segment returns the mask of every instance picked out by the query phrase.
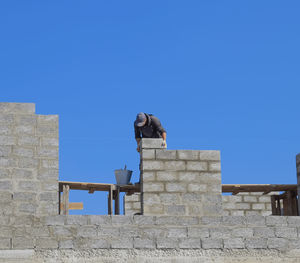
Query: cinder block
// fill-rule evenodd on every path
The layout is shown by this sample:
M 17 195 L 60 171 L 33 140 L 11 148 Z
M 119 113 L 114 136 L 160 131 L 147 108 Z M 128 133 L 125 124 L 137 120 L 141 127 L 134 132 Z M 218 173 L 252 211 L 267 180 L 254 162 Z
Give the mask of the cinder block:
M 243 238 L 231 238 L 229 239 L 224 239 L 224 248 L 227 249 L 240 249 L 245 247 L 245 245 L 243 241 Z
M 143 149 L 141 152 L 141 158 L 144 159 L 153 159 L 154 161 L 155 157 L 155 150 L 153 149 Z
M 261 216 L 246 216 L 246 222 L 248 226 L 255 226 L 253 227 L 260 226 L 266 226 L 266 224 L 265 217 Z
M 7 157 L 11 155 L 12 151 L 12 146 L 0 146 L 0 157 Z
M 161 161 L 157 161 L 143 160 L 142 165 L 142 169 L 145 170 L 164 170 L 164 163 Z
M 223 218 L 220 216 L 205 216 L 201 217 L 201 224 L 206 225 L 213 225 L 211 226 L 221 225 L 223 222 Z
M 186 215 L 186 206 L 184 205 L 166 205 L 165 208 L 167 214 L 170 215 Z
M 201 238 L 201 244 L 203 249 L 219 249 L 223 248 L 223 240 L 221 239 L 204 238 Z
M 200 176 L 197 178 L 197 182 L 207 184 L 221 184 L 221 173 L 212 173 L 200 172 Z
M 18 138 L 18 145 L 21 146 L 38 146 L 40 142 L 39 138 L 38 137 L 30 136 L 22 136 Z
M 12 240 L 12 248 L 15 249 L 31 249 L 35 247 L 34 240 L 32 238 L 22 237 L 14 237 Z
M 68 239 L 70 240 L 63 240 L 59 241 L 59 249 L 74 249 L 74 243 L 72 239 Z
M 107 237 L 116 236 L 120 236 L 120 228 L 118 227 L 109 226 L 103 225 L 105 226 L 101 226 L 97 228 L 97 232 L 99 237 L 100 237 L 109 236 Z
M 58 136 L 58 128 L 57 126 L 52 124 L 53 125 L 43 124 L 38 124 L 36 130 L 36 134 L 37 136 L 46 137 L 53 137 Z
M 293 238 L 297 238 L 297 228 L 287 227 L 276 227 L 275 229 L 275 233 L 276 237 L 283 238 L 287 238 L 291 239 Z
M 257 203 L 259 204 L 252 204 L 252 209 L 259 210 L 265 210 L 265 204 L 261 204 Z
M 37 119 L 39 124 L 50 124 L 48 125 L 58 124 L 59 116 L 57 115 L 37 115 Z
M 9 169 L 0 169 L 0 180 L 12 179 L 11 178 L 11 174 Z
M 38 179 L 41 180 L 58 180 L 58 176 L 59 172 L 58 169 L 40 169 L 38 173 Z
M 156 219 L 156 225 L 170 225 L 170 226 L 174 225 L 178 225 L 178 217 L 170 216 L 157 216 Z
M 264 196 L 262 196 L 258 197 L 258 201 L 261 202 L 267 203 L 271 203 L 271 197 L 266 195 Z
M 198 203 L 202 202 L 203 196 L 203 194 L 201 193 L 185 193 L 187 194 L 183 194 L 182 197 L 183 202 L 186 203 L 191 202 L 191 203 L 195 202 L 193 203 Z
M 33 181 L 29 180 L 31 181 L 21 181 L 18 183 L 18 187 L 19 191 L 32 191 L 36 192 L 36 189 L 38 189 L 38 183 L 37 181 Z M 0 184 L 1 185 L 1 181 Z M 0 188 L 1 190 L 1 187 Z
M 288 244 L 289 240 L 282 238 L 269 238 L 267 242 L 267 245 L 269 249 L 271 249 L 286 250 L 288 248 Z
M 39 249 L 57 249 L 58 247 L 58 241 L 53 238 L 37 238 L 36 243 L 36 248 Z
M 166 183 L 166 191 L 169 192 L 182 192 L 184 193 L 188 191 L 186 189 L 187 187 L 185 183 Z
M 156 226 L 154 227 L 145 227 L 141 228 L 141 232 L 143 237 L 146 238 L 150 238 L 151 240 L 155 240 L 157 238 L 165 238 L 167 234 L 167 232 L 166 228 Z
M 199 217 L 197 216 L 179 216 L 181 217 L 177 217 L 176 222 L 177 220 L 177 225 L 182 226 L 188 226 L 199 225 Z
M 122 237 L 141 237 L 141 230 L 135 225 L 131 225 L 129 226 L 121 226 L 119 230 L 120 232 L 119 236 Z
M 144 214 L 149 215 L 160 215 L 164 214 L 164 206 L 161 204 L 156 204 L 154 205 L 145 205 L 144 208 Z
M 48 216 L 43 218 L 45 226 L 46 225 L 64 225 L 64 223 L 66 216 L 62 215 L 58 215 L 56 216 Z
M 112 223 L 112 221 L 111 216 L 107 215 L 92 215 L 88 216 L 89 220 L 89 224 L 92 225 L 111 225 Z
M 88 223 L 88 216 L 86 215 L 67 215 L 66 218 L 66 224 L 69 225 L 87 225 Z
M 117 237 L 113 237 L 111 241 L 111 248 L 116 249 L 126 249 L 124 248 L 128 249 L 133 248 L 133 238 L 125 238 Z
M 210 151 L 200 151 L 200 160 L 215 161 L 219 161 L 220 159 L 220 151 L 212 150 L 208 150 Z
M 164 184 L 162 183 L 156 182 L 158 183 L 146 182 L 148 183 L 144 183 L 143 188 L 143 190 L 145 193 L 150 192 L 163 192 L 164 190 Z
M 232 211 L 231 215 L 234 216 L 245 216 L 245 211 L 243 210 L 234 210 L 236 211 Z
M 80 237 L 84 237 L 89 238 L 98 236 L 97 235 L 97 227 L 95 226 L 79 226 L 81 227 L 77 228 L 77 236 Z
M 47 146 L 49 147 L 43 146 L 41 147 L 37 147 L 37 157 L 40 158 L 50 158 L 57 159 L 58 157 L 58 147 L 53 147 Z
M 263 238 L 271 237 L 275 237 L 275 233 L 274 228 L 270 227 L 256 227 L 254 228 L 253 229 L 253 233 L 254 237 L 265 237 Z
M 179 248 L 184 249 L 197 249 L 201 248 L 201 245 L 200 238 L 180 238 L 179 241 Z
M 269 226 L 287 226 L 287 217 L 283 216 L 269 216 L 267 217 L 266 218 L 266 224 Z
M 209 162 L 209 171 L 217 172 L 221 171 L 221 163 L 219 162 Z
M 23 115 L 17 114 L 19 115 L 15 115 L 15 123 L 18 125 L 30 125 L 35 126 L 37 122 L 37 115 L 33 114 L 27 114 L 25 115 L 21 114 Z
M 162 146 L 163 140 L 162 138 L 153 139 L 151 138 L 143 138 L 140 143 L 140 147 L 143 149 L 160 149 L 165 148 Z
M 243 228 L 239 227 L 241 228 L 236 228 L 232 229 L 232 235 L 233 237 L 237 237 L 246 238 L 253 237 L 253 229 L 251 228 Z
M 143 182 L 151 182 L 156 181 L 155 172 L 150 172 L 146 171 L 148 172 L 143 172 L 142 177 Z
M 186 165 L 184 161 L 166 161 L 165 164 L 165 170 L 170 171 L 184 171 L 186 169 Z
M 134 238 L 134 248 L 143 249 L 155 249 L 156 247 L 155 241 L 153 239 L 145 238 Z
M 36 193 L 28 192 L 17 192 L 13 194 L 13 200 L 29 202 L 34 201 L 36 201 Z
M 170 150 L 160 149 L 162 150 L 157 149 L 156 152 L 156 159 L 159 160 L 157 159 L 166 160 L 176 160 L 176 150 Z
M 248 249 L 266 249 L 267 247 L 267 238 L 246 238 L 245 241 L 245 247 Z
M 13 126 L 9 124 L 5 124 L 1 123 L 1 117 L 1 113 L 0 116 L 0 121 L 1 125 L 0 126 L 0 135 L 11 135 L 13 132 Z
M 199 158 L 199 151 L 195 150 L 179 150 L 177 151 L 178 159 L 181 160 L 198 160 Z
M 262 211 L 257 210 L 255 211 L 244 211 L 246 216 L 262 216 Z
M 12 196 L 13 196 L 11 192 L 7 191 L 1 191 L 0 194 L 0 205 L 1 207 L 1 203 L 7 203 L 12 201 Z
M 13 233 L 13 228 L 10 226 L 0 226 L 0 238 L 6 237 L 9 238 L 7 237 L 12 237 Z
M 6 125 L 10 124 L 10 125 L 14 124 L 15 119 L 15 115 L 6 113 L 1 111 L 1 108 L 0 109 L 0 120 L 1 126 L 4 126 L 6 123 Z M 0 106 L 1 107 L 1 104 Z
M 136 215 L 135 215 L 134 218 L 134 222 L 135 224 L 144 226 L 145 225 L 154 225 L 155 223 L 155 217 L 153 216 Z
M 30 233 L 31 231 L 32 236 L 37 237 L 50 237 L 50 234 L 48 226 L 36 226 L 32 228 L 30 228 Z
M 17 140 L 16 137 L 10 136 L 1 135 L 0 138 L 0 145 L 3 146 L 12 146 L 16 145 Z
M 16 165 L 17 167 L 22 168 L 38 168 L 39 163 L 38 159 L 30 158 L 26 158 L 22 157 L 24 158 L 18 158 L 18 165 Z
M 233 226 L 240 225 L 240 226 L 242 225 L 246 225 L 246 221 L 244 216 L 224 216 L 222 217 L 223 221 L 223 225 Z
M 12 175 L 13 179 L 34 179 L 34 174 L 32 170 L 20 169 L 13 169 L 12 171 Z M 34 171 L 35 173 L 37 172 L 35 171 Z
M 175 193 L 160 193 L 159 196 L 161 202 L 166 205 L 171 204 L 178 204 L 180 201 L 180 197 L 179 195 L 181 194 Z
M 12 191 L 10 190 L 12 190 L 12 186 L 11 181 L 0 181 L 0 190 Z
M 47 138 L 43 137 L 41 141 L 41 145 L 44 146 L 51 146 L 58 147 L 59 145 L 59 139 L 57 138 Z
M 28 148 L 17 146 L 13 146 L 13 155 L 19 157 L 25 157 L 30 158 L 34 156 L 34 148 Z
M 35 126 L 28 124 L 24 125 L 16 125 L 14 129 L 14 134 L 18 136 L 30 135 L 34 135 L 35 133 Z
M 114 225 L 131 225 L 133 222 L 133 217 L 131 216 L 115 215 L 113 216 L 111 216 L 113 226 Z
M 31 114 L 35 113 L 35 104 L 33 103 L 0 103 L 0 112 L 5 113 L 10 113 L 27 114 Z
M 51 192 L 55 191 L 56 192 L 56 196 L 58 196 L 58 181 L 56 180 L 48 181 L 50 180 L 43 180 L 41 181 L 40 182 L 40 191 L 53 191 Z
M 228 228 L 221 227 L 217 228 L 211 228 L 209 229 L 210 237 L 213 238 L 231 238 L 231 230 Z
M 190 182 L 197 181 L 195 180 L 199 177 L 199 173 L 197 172 L 184 172 L 180 171 L 182 172 L 178 172 L 178 177 L 179 181 Z
M 16 159 L 18 158 L 11 158 L 1 157 L 0 160 L 0 167 L 5 168 L 13 167 L 17 167 L 18 160 Z
M 52 169 L 58 169 L 59 167 L 59 165 L 58 160 L 41 160 L 41 168 Z
M 73 237 L 74 227 L 66 226 L 50 226 L 50 230 L 52 234 L 53 234 L 55 238 L 59 239 L 63 239 Z
M 110 246 L 109 241 L 102 238 L 79 238 L 81 239 L 76 239 L 74 242 L 74 247 L 77 249 L 106 249 L 110 248 Z
M 161 200 L 159 194 L 151 193 L 144 193 L 144 204 L 151 205 L 157 204 L 161 204 Z
M 258 202 L 258 201 L 256 196 L 243 196 L 243 201 L 246 202 L 251 202 L 255 203 Z
M 204 238 L 208 238 L 209 236 L 209 232 L 208 228 L 192 227 L 188 227 L 188 237 L 193 237 Z
M 236 209 L 243 210 L 251 209 L 249 208 L 251 207 L 249 203 L 236 203 Z
M 288 225 L 293 227 L 297 227 L 295 226 L 299 227 L 300 225 L 300 217 L 298 216 L 288 216 L 287 219 Z
M 56 192 L 46 192 L 39 194 L 38 199 L 40 201 L 54 202 L 58 202 L 58 193 Z
M 206 171 L 208 170 L 208 166 L 207 162 L 197 161 L 187 161 L 187 170 L 192 171 Z
M 160 181 L 177 181 L 177 178 L 178 176 L 176 171 L 158 171 L 157 174 L 157 180 Z
M 24 213 L 31 214 L 35 214 L 37 208 L 37 204 L 33 203 L 29 203 L 29 202 L 27 203 L 20 203 L 18 206 L 18 211 Z
M 188 184 L 188 191 L 191 192 L 206 192 L 207 190 L 207 185 L 203 184 L 191 183 L 192 184 Z
M 159 249 L 171 249 L 178 248 L 179 246 L 179 239 L 177 238 L 158 238 L 156 242 L 158 250 Z

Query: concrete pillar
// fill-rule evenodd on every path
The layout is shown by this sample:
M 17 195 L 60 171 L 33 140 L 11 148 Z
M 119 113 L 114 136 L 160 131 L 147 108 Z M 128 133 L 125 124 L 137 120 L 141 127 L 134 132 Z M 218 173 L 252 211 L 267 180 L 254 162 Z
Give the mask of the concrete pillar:
M 297 175 L 297 180 L 298 188 L 297 186 L 298 198 L 298 214 L 300 214 L 300 199 L 299 201 L 300 193 L 300 155 L 299 153 L 296 157 L 296 161 Z
M 178 150 L 167 150 L 162 148 L 162 139 L 143 139 L 141 145 L 141 156 L 142 210 L 144 215 L 174 215 L 197 216 L 209 215 L 208 216 L 222 215 L 222 201 L 220 155 L 219 151 Z
M 35 104 L 31 103 L 0 103 L 0 215 L 22 216 L 25 215 L 58 215 L 58 115 L 39 115 L 35 114 Z

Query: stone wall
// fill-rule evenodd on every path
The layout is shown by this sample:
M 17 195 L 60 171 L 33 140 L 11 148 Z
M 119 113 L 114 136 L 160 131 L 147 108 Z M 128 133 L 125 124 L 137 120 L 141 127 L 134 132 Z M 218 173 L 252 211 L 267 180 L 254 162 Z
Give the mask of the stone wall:
M 124 195 L 124 206 L 123 204 L 124 210 L 124 215 L 128 215 L 130 216 L 138 213 L 139 215 L 141 212 L 141 197 L 140 193 L 134 193 L 136 194 L 128 195 Z
M 166 150 L 161 147 L 162 141 L 159 139 L 142 139 L 141 144 L 141 170 L 142 192 L 141 198 L 142 200 L 142 213 L 146 215 L 222 215 L 221 198 L 221 182 L 220 151 L 175 150 Z
M 0 103 L 0 215 L 4 216 L 19 215 L 56 215 L 58 212 L 58 115 L 39 115 L 35 114 L 35 104 L 29 103 Z

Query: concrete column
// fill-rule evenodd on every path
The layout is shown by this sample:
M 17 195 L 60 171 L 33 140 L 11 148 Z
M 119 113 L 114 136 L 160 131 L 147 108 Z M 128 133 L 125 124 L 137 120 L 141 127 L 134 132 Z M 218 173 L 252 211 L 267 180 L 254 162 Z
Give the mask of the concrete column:
M 208 216 L 222 215 L 222 201 L 220 155 L 219 151 L 178 150 L 165 150 L 161 145 L 163 140 L 153 139 L 142 139 L 141 155 L 142 209 L 144 215 L 174 215 L 197 216 L 209 215 Z
M 296 157 L 296 161 L 297 175 L 297 180 L 298 188 L 297 186 L 298 198 L 298 212 L 300 215 L 300 199 L 299 201 L 300 193 L 300 155 L 299 153 Z
M 58 214 L 58 115 L 35 115 L 35 104 L 31 103 L 0 103 L 0 214 L 5 215 L 17 216 L 30 215 L 51 215 Z

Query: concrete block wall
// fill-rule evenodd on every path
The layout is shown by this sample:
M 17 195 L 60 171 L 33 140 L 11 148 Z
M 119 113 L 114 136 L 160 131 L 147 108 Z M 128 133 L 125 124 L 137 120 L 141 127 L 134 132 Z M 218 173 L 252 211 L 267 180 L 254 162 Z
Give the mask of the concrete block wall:
M 222 198 L 223 211 L 223 215 L 240 216 L 261 215 L 265 216 L 272 215 L 271 200 L 271 195 L 278 195 L 280 192 L 272 192 L 268 194 L 264 195 L 259 192 L 242 192 L 235 195 L 223 195 Z
M 0 216 L 39 215 L 54 215 L 58 213 L 58 115 L 39 115 L 35 114 L 35 104 L 29 103 L 0 103 Z
M 300 155 L 299 153 L 296 157 L 296 163 L 297 179 L 297 184 L 298 184 L 297 188 L 298 196 L 300 196 Z M 298 202 L 298 211 L 300 211 L 300 202 Z
M 195 215 L 199 216 L 204 215 L 222 215 L 221 178 L 220 155 L 219 151 L 178 150 L 167 150 L 162 148 L 162 139 L 142 139 L 141 144 L 141 170 L 142 192 L 141 197 L 142 213 L 145 215 Z
M 134 215 L 138 213 L 139 215 L 141 212 L 141 197 L 140 193 L 134 193 L 136 194 L 128 195 L 124 195 L 124 215 L 130 215 L 128 216 Z
M 124 216 L 72 215 L 65 216 L 60 215 L 56 216 L 19 216 L 7 221 L 6 217 L 0 216 L 1 237 L 0 242 L 0 249 L 35 249 L 39 250 L 54 249 L 73 249 L 77 250 L 96 249 L 205 249 L 275 249 L 283 251 L 288 251 L 294 249 L 300 249 L 300 217 L 271 216 L 267 217 L 261 216 L 205 216 L 201 217 L 197 216 Z

